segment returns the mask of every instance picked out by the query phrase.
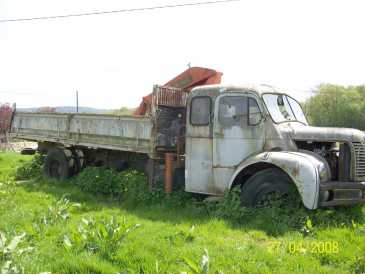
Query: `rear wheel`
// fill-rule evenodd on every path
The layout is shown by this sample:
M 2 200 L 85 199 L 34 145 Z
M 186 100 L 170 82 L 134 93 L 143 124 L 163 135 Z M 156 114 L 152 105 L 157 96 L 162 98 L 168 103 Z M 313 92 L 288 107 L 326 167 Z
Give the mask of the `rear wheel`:
M 259 206 L 266 206 L 276 201 L 284 203 L 289 202 L 292 198 L 296 199 L 296 190 L 292 181 L 289 176 L 282 171 L 275 168 L 271 168 L 260 171 L 248 179 L 246 183 L 245 182 L 241 188 L 241 201 L 244 206 L 252 207 Z
M 53 148 L 48 151 L 46 158 L 45 159 L 45 160 L 43 168 L 43 173 L 45 177 L 63 181 L 67 179 L 71 176 L 72 172 L 72 166 L 70 166 L 70 162 L 68 158 L 63 150 L 58 148 Z

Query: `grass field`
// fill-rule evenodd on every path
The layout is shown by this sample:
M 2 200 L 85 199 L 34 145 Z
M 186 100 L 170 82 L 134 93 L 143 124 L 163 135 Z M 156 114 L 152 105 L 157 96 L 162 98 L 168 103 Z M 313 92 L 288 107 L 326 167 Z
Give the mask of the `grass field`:
M 0 157 L 0 245 L 0 265 L 10 264 L 14 271 L 29 273 L 49 272 L 54 273 L 258 273 L 365 273 L 365 224 L 363 208 L 359 206 L 355 207 L 326 210 L 308 211 L 303 208 L 289 208 L 275 207 L 251 210 L 239 209 L 234 198 L 230 197 L 218 205 L 211 205 L 189 198 L 172 197 L 146 203 L 140 200 L 114 198 L 103 195 L 92 195 L 82 190 L 71 182 L 61 183 L 48 181 L 38 177 L 28 180 L 17 181 L 14 179 L 15 169 L 31 159 L 14 153 L 2 153 Z M 2 249 L 5 235 L 8 244 L 13 238 L 20 243 L 11 252 Z

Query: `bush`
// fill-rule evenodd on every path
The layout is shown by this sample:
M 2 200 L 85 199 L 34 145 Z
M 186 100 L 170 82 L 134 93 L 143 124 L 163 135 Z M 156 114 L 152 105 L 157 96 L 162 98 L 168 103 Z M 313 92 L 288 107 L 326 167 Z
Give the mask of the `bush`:
M 171 207 L 182 207 L 188 204 L 196 202 L 194 194 L 183 191 L 185 190 L 174 191 L 169 195 L 165 194 L 164 186 L 161 182 L 157 183 L 153 191 L 150 191 L 145 174 L 139 172 L 134 170 L 128 170 L 123 172 L 122 171 L 123 188 L 124 186 L 123 192 L 126 199 L 133 201 L 140 202 L 147 205 L 164 203 L 169 205 Z
M 298 198 L 294 201 L 274 201 L 265 207 L 255 208 L 250 208 L 242 207 L 240 197 L 240 189 L 238 188 L 226 192 L 222 200 L 218 202 L 208 202 L 202 201 L 205 196 L 189 193 L 182 190 L 173 192 L 169 195 L 165 195 L 163 183 L 158 184 L 152 192 L 149 190 L 146 176 L 142 173 L 135 170 L 127 170 L 120 173 L 113 170 L 100 167 L 87 167 L 72 180 L 84 190 L 96 194 L 112 195 L 114 197 L 121 197 L 126 201 L 147 206 L 156 204 L 161 205 L 166 205 L 170 208 L 180 208 L 188 206 L 202 214 L 225 219 L 238 224 L 244 223 L 248 220 L 257 227 L 261 227 L 273 235 L 279 235 L 290 229 L 294 229 L 304 234 L 313 235 L 312 230 L 316 227 L 339 226 L 343 225 L 348 226 L 352 226 L 352 221 L 362 223 L 362 218 L 361 209 L 353 207 L 349 208 L 341 208 L 336 210 L 322 209 L 312 211 L 305 209 Z
M 102 167 L 87 167 L 74 178 L 70 179 L 83 190 L 95 194 L 102 194 L 106 195 L 119 196 L 123 191 L 123 187 L 121 174 L 113 170 Z
M 44 161 L 44 156 L 40 154 L 37 153 L 32 159 L 31 161 L 27 161 L 22 163 L 16 170 L 14 176 L 16 180 L 28 180 L 35 177 L 41 176 L 42 172 L 42 168 Z
M 122 186 L 122 190 L 125 195 L 126 198 L 137 201 L 145 201 L 149 200 L 150 193 L 149 192 L 147 180 L 146 176 L 142 173 L 135 170 L 128 169 L 130 170 L 123 171 L 121 174 Z
M 127 170 L 120 173 L 112 169 L 109 169 L 105 167 L 87 167 L 71 180 L 83 190 L 95 194 L 100 194 L 109 195 L 116 197 L 124 196 L 137 201 L 145 201 L 150 194 L 148 190 L 147 180 L 144 174 L 134 170 Z
M 150 191 L 148 185 L 146 175 L 138 171 L 129 169 L 119 173 L 117 171 L 103 167 L 87 167 L 75 177 L 71 180 L 83 190 L 95 194 L 99 194 L 110 195 L 114 197 L 122 197 L 127 200 L 148 205 L 166 203 L 173 207 L 180 207 L 195 200 L 193 194 L 182 191 L 176 191 L 166 197 L 163 184 L 159 183 L 152 192 Z

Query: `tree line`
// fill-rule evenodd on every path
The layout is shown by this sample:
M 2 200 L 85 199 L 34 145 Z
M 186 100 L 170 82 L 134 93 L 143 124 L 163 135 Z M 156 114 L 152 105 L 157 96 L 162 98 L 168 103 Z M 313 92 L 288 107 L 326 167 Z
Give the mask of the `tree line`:
M 326 84 L 322 84 L 313 91 L 315 95 L 310 98 L 303 104 L 303 108 L 307 115 L 310 124 L 316 126 L 340 127 L 357 128 L 355 129 L 365 130 L 365 85 L 357 86 L 350 86 L 346 87 L 338 85 Z

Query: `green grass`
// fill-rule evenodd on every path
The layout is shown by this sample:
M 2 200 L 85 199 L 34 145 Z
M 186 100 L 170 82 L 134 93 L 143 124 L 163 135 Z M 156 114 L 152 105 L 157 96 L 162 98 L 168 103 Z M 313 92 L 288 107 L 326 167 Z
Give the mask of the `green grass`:
M 12 153 L 2 153 L 0 157 L 0 230 L 10 238 L 25 232 L 26 236 L 22 246 L 31 246 L 35 249 L 14 259 L 16 263 L 23 267 L 25 273 L 36 273 L 48 271 L 54 273 L 156 273 L 179 273 L 183 271 L 192 272 L 184 261 L 192 261 L 199 266 L 205 248 L 209 254 L 209 274 L 219 271 L 229 273 L 365 273 L 365 225 L 363 208 L 358 206 L 333 210 L 308 211 L 302 208 L 297 210 L 274 208 L 247 211 L 239 220 L 227 214 L 217 214 L 208 207 L 189 202 L 180 206 L 174 204 L 165 199 L 160 203 L 146 205 L 142 202 L 128 201 L 120 201 L 102 196 L 88 194 L 69 182 L 61 183 L 48 181 L 40 178 L 26 181 L 17 182 L 12 179 L 16 167 L 32 158 Z M 83 218 L 92 218 L 98 222 L 114 217 L 121 222 L 125 219 L 128 224 L 141 224 L 138 228 L 129 233 L 113 255 L 106 256 L 100 252 L 91 252 L 85 249 L 64 248 L 64 235 L 76 235 Z M 47 225 L 42 225 L 42 217 L 47 215 L 50 206 L 54 206 L 65 195 L 73 202 L 82 206 L 69 209 L 70 217 L 65 220 L 61 219 Z M 338 254 L 329 249 L 325 252 L 316 249 L 323 243 L 331 247 L 338 243 Z
M 20 156 L 19 154 L 15 153 L 4 153 L 0 152 L 0 182 L 8 180 L 13 174 L 13 173 L 16 168 L 16 167 L 25 162 L 30 160 L 33 157 L 29 156 Z

